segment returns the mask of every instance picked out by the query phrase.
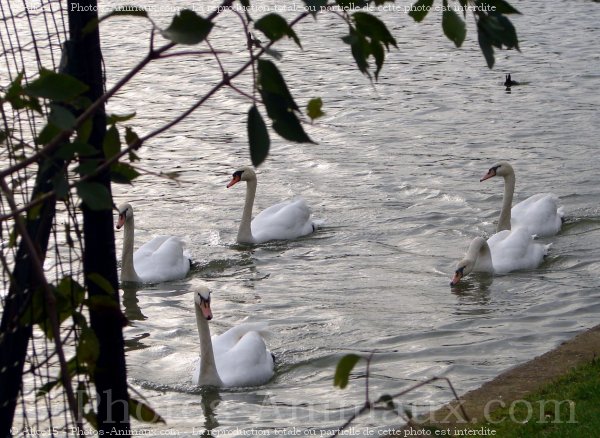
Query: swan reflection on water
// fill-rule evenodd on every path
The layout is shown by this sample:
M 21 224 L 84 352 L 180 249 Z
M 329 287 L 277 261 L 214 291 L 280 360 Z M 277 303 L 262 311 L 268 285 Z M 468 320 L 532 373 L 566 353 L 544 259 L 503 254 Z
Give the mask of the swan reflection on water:
M 205 430 L 203 433 L 204 436 L 212 436 L 211 431 L 219 426 L 219 423 L 217 419 L 217 408 L 222 399 L 218 388 L 213 386 L 206 386 L 201 389 L 200 395 L 201 397 L 201 406 L 204 416 L 204 426 Z

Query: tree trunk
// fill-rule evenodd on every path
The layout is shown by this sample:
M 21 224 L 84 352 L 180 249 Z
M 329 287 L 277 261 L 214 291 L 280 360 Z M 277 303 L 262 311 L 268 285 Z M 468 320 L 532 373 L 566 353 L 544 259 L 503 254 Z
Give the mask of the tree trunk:
M 112 298 L 115 304 L 107 306 L 104 302 L 90 305 L 91 326 L 99 340 L 100 352 L 94 377 L 98 399 L 97 412 L 99 430 L 105 432 L 126 431 L 130 429 L 123 334 L 122 329 L 125 319 L 120 310 L 113 219 L 112 210 L 94 211 L 84 204 L 82 208 L 83 212 L 84 250 L 83 264 L 90 300 L 93 304 L 96 297 L 106 297 L 107 293 L 97 284 L 89 279 L 89 274 L 95 273 L 108 280 L 113 287 Z M 89 86 L 88 98 L 95 100 L 103 94 L 102 56 L 98 29 L 83 35 L 81 31 L 88 22 L 97 18 L 97 6 L 95 0 L 70 2 L 68 7 L 72 49 L 68 59 L 76 64 L 69 67 L 70 73 Z M 96 113 L 93 119 L 93 129 L 88 142 L 98 150 L 98 157 L 103 157 L 102 145 L 106 129 L 106 115 L 102 106 Z M 111 190 L 109 172 L 104 172 L 93 180 Z

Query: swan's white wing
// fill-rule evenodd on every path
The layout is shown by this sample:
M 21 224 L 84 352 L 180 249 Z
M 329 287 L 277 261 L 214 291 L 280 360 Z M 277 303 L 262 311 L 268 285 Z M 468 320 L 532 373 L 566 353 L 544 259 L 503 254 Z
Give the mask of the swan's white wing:
M 555 234 L 560 230 L 564 213 L 562 208 L 558 205 L 559 201 L 557 196 L 551 193 L 541 193 L 532 196 L 514 206 L 511 211 L 511 223 L 513 227 L 526 227 L 531 234 L 539 236 L 550 236 Z
M 521 269 L 532 269 L 537 267 L 543 261 L 543 257 L 547 254 L 548 245 L 541 244 L 534 241 L 529 231 L 525 228 L 518 228 L 511 230 L 505 230 L 495 234 L 488 239 L 488 244 L 491 250 L 494 269 L 497 273 L 504 273 Z
M 242 338 L 249 332 L 255 331 L 265 336 L 268 334 L 268 322 L 249 322 L 247 323 L 243 323 L 231 328 L 222 334 L 212 337 L 213 350 L 215 355 L 223 354 L 235 347 Z
M 215 350 L 215 360 L 219 374 L 225 386 L 252 386 L 264 384 L 273 376 L 274 368 L 273 358 L 264 341 L 260 334 L 255 331 L 251 331 L 244 334 L 232 348 L 227 351 L 217 355 Z
M 314 226 L 310 217 L 311 213 L 310 209 L 302 197 L 297 197 L 291 200 L 276 204 L 266 209 L 254 218 L 251 224 L 252 231 L 255 241 L 259 243 L 271 240 L 282 240 L 293 239 L 314 232 Z
M 148 242 L 138 249 L 134 254 L 134 267 L 139 277 L 145 282 L 159 282 L 183 278 L 187 275 L 190 267 L 190 262 L 188 257 L 184 255 L 183 249 L 183 245 L 178 238 L 171 236 L 158 236 Z

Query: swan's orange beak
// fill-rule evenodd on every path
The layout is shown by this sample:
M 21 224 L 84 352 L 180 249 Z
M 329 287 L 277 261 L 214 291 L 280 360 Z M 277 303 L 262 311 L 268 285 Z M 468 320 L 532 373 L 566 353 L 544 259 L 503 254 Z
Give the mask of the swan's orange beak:
M 234 185 L 240 181 L 241 181 L 241 176 L 239 175 L 234 175 L 231 181 L 228 183 L 227 188 L 229 188 Z
M 459 283 L 459 282 L 464 275 L 463 273 L 463 269 L 462 268 L 456 270 L 450 283 L 451 286 L 454 286 Z
M 495 176 L 496 176 L 496 172 L 494 168 L 491 168 L 480 180 L 480 182 L 482 182 L 486 180 Z
M 116 229 L 120 229 L 125 223 L 125 214 L 119 214 L 118 220 L 117 222 Z
M 456 271 L 450 282 L 450 286 L 456 286 L 462 277 L 462 273 L 458 271 Z
M 200 309 L 203 315 L 206 320 L 211 320 L 213 316 L 212 313 L 209 302 L 207 301 L 202 300 L 200 305 Z

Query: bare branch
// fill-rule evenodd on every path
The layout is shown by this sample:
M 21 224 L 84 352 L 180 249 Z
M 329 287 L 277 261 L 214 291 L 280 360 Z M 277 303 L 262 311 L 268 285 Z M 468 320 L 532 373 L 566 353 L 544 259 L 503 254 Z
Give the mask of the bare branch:
M 213 55 L 217 53 L 222 54 L 231 54 L 231 52 L 227 51 L 204 50 L 198 50 L 196 51 L 181 51 L 167 54 L 163 54 L 158 57 L 158 59 L 164 59 L 172 57 L 182 56 L 207 55 Z

